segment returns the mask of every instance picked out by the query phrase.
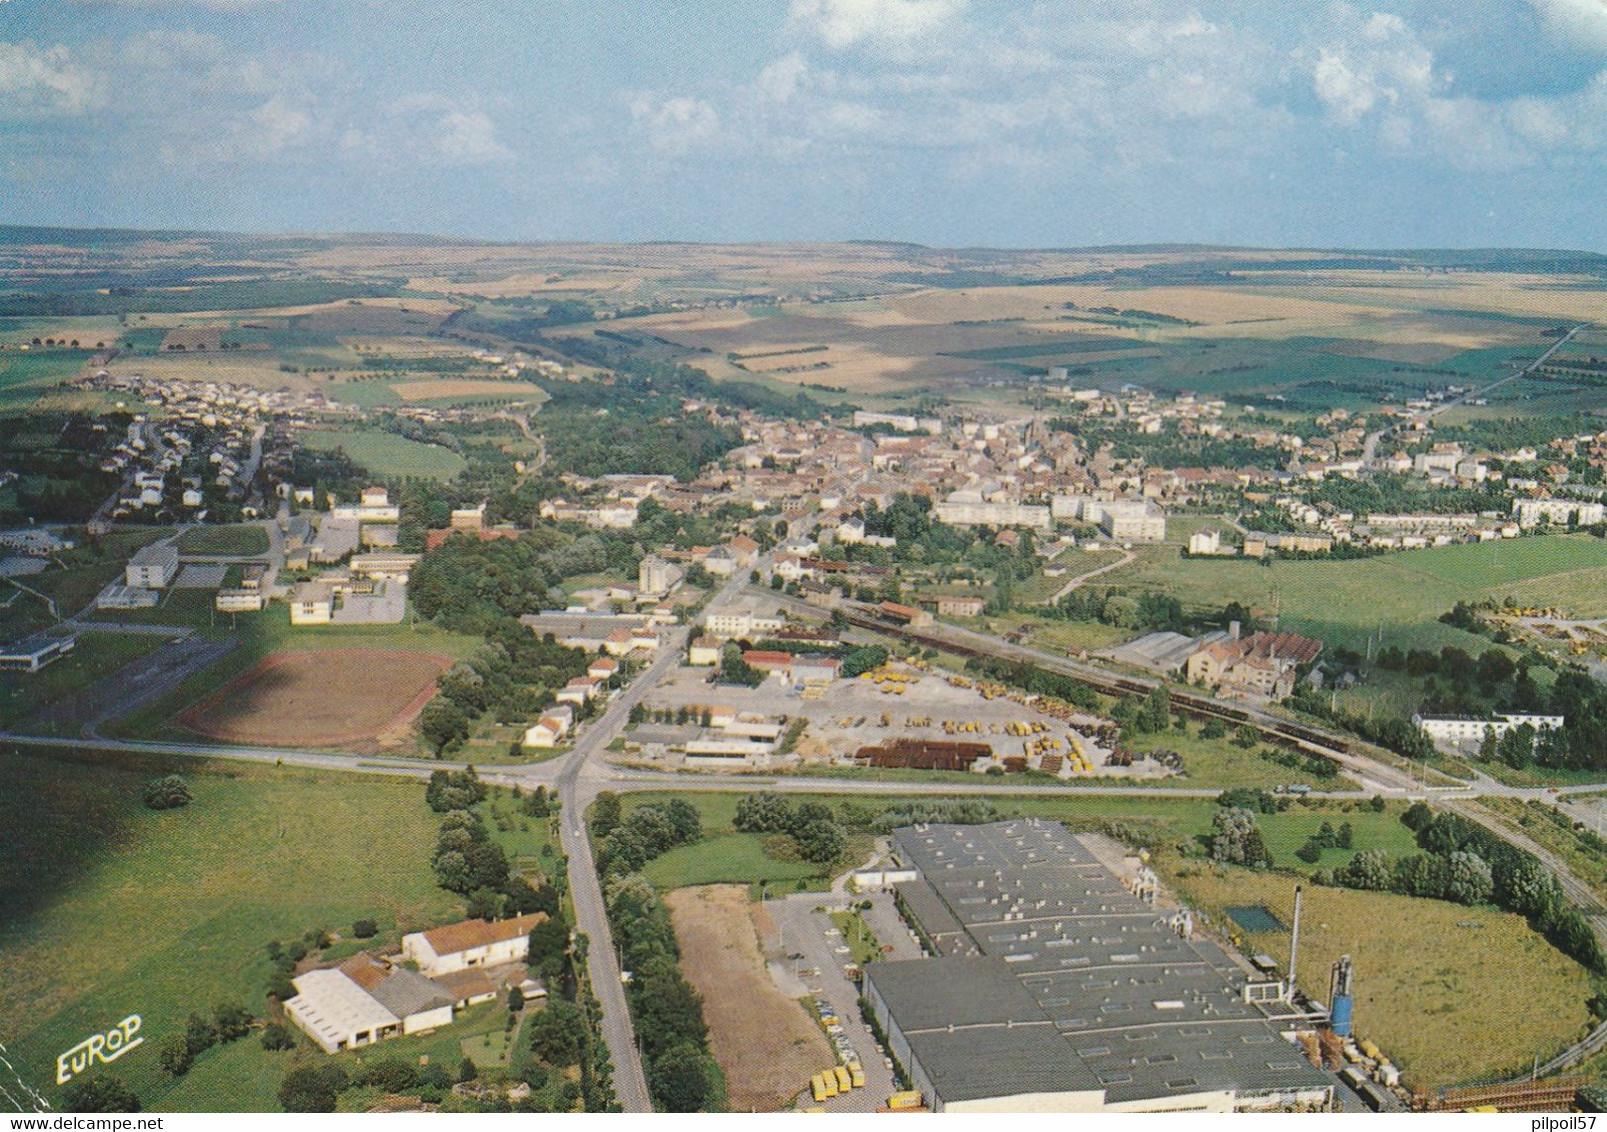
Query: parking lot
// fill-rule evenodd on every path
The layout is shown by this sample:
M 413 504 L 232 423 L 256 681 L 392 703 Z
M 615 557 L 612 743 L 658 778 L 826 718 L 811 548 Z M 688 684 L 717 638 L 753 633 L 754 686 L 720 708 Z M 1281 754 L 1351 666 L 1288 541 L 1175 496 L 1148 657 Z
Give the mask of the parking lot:
M 822 909 L 846 910 L 848 900 L 821 893 L 803 893 L 767 901 L 766 906 L 778 932 L 774 945 L 787 971 L 794 971 L 811 997 L 806 1006 L 816 1011 L 823 1002 L 837 1019 L 842 1033 L 828 1035 L 843 1049 L 850 1049 L 864 1069 L 867 1084 L 819 1104 L 828 1112 L 872 1112 L 884 1105 L 896 1088 L 891 1065 L 860 1017 L 858 986 L 843 973 L 845 965 L 852 963 L 852 956 L 835 924 Z M 918 958 L 921 951 L 896 914 L 889 893 L 855 898 L 873 900 L 873 909 L 864 915 L 882 943 L 894 946 L 890 959 Z M 808 1093 L 808 1080 L 800 1082 L 802 1108 L 817 1107 Z

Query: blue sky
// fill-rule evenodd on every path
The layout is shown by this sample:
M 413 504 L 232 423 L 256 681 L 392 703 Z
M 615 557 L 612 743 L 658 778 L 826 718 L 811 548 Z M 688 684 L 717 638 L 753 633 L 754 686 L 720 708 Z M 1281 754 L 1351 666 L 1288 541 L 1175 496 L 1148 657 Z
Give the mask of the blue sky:
M 0 222 L 279 231 L 398 231 L 537 240 L 908 240 L 937 245 L 1061 246 L 1168 241 L 1344 247 L 1542 246 L 1607 249 L 1607 0 L 1125 0 L 457 0 L 0 0 Z

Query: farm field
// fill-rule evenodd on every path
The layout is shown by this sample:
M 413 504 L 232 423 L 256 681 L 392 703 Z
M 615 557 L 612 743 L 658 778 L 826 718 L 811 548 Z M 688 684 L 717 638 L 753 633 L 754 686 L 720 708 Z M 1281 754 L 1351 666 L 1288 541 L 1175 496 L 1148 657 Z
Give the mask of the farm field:
M 779 1111 L 820 1066 L 834 1063 L 833 1052 L 815 1021 L 797 1002 L 782 995 L 767 972 L 752 917 L 753 906 L 747 885 L 717 885 L 678 889 L 665 896 L 682 954 L 681 969 L 701 997 L 710 1032 L 710 1051 L 725 1074 L 730 1112 Z
M 452 664 L 449 657 L 396 650 L 341 649 L 278 653 L 270 656 L 214 694 L 191 706 L 180 717 L 181 726 L 211 739 L 240 744 L 327 747 L 368 742 L 394 742 L 434 693 L 436 677 Z
M 78 375 L 90 355 L 88 350 L 51 350 L 25 353 L 10 350 L 0 353 L 0 410 L 20 410 L 28 408 L 40 396 L 65 381 Z
M 445 448 L 416 441 L 378 429 L 309 431 L 301 438 L 308 447 L 324 451 L 343 450 L 347 456 L 378 476 L 417 476 L 435 479 L 451 479 L 467 465 L 463 457 Z
M 1582 1035 L 1589 1021 L 1585 1001 L 1592 992 L 1587 972 L 1552 948 L 1517 915 L 1398 895 L 1306 886 L 1302 919 L 1298 981 L 1321 996 L 1326 990 L 1330 965 L 1342 954 L 1350 954 L 1356 966 L 1356 1033 L 1374 1040 L 1399 1065 L 1409 1088 L 1428 1088 L 1523 1071 L 1537 1052 L 1542 1060 Z M 1223 906 L 1263 904 L 1286 925 L 1293 921 L 1292 879 L 1231 868 L 1210 868 L 1162 854 L 1155 862 L 1164 879 L 1223 924 Z M 1247 933 L 1247 945 L 1287 964 L 1290 943 L 1287 932 Z
M 0 984 L 0 1034 L 13 1062 L 43 1095 L 53 1095 L 55 1056 L 119 1017 L 141 1013 L 147 1045 L 119 1062 L 117 1071 L 149 1108 L 276 1110 L 273 1094 L 293 1055 L 266 1053 L 253 1036 L 200 1056 L 189 1075 L 175 1082 L 157 1068 L 156 1047 L 195 1010 L 209 1014 L 217 1003 L 235 999 L 260 1015 L 270 968 L 263 944 L 320 927 L 346 932 L 354 919 L 371 915 L 381 926 L 380 942 L 395 943 L 402 931 L 447 921 L 457 914 L 453 897 L 436 887 L 428 864 L 439 822 L 416 783 L 232 766 L 214 767 L 189 759 L 149 759 L 94 752 L 49 757 L 3 752 L 0 767 L 9 787 L 0 800 L 0 853 L 9 865 L 0 880 L 0 958 L 7 976 Z M 183 772 L 196 798 L 187 808 L 157 813 L 140 804 L 139 789 L 151 776 Z
M 490 398 L 523 399 L 538 401 L 547 399 L 544 391 L 534 383 L 518 381 L 461 379 L 439 379 L 405 382 L 391 386 L 397 397 L 407 402 L 446 402 L 458 399 L 474 400 Z

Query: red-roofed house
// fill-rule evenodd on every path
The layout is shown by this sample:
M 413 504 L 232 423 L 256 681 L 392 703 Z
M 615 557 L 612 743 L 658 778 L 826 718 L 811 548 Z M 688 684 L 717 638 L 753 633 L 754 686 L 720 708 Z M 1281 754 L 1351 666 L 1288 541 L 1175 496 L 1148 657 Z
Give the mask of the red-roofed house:
M 433 976 L 476 967 L 494 966 L 524 959 L 528 955 L 529 931 L 548 918 L 545 912 L 537 912 L 502 921 L 490 922 L 478 918 L 439 928 L 405 935 L 402 942 L 404 959 L 417 963 L 421 974 Z

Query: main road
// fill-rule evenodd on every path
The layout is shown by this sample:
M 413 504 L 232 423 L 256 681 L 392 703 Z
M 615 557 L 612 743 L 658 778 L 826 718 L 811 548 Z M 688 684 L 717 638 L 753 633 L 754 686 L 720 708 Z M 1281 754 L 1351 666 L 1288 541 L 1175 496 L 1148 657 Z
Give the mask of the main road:
M 1571 328 L 1537 358 L 1519 371 L 1477 389 L 1471 390 L 1426 412 L 1426 416 L 1431 418 L 1451 408 L 1483 395 L 1500 386 L 1527 375 L 1542 366 L 1558 350 L 1592 323 L 1582 323 Z M 1367 434 L 1364 441 L 1363 466 L 1370 467 L 1375 465 L 1377 448 L 1382 436 L 1390 429 L 1386 428 Z

